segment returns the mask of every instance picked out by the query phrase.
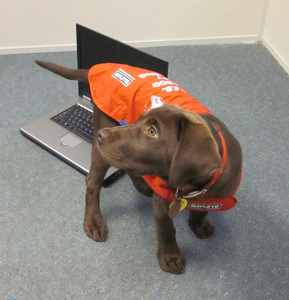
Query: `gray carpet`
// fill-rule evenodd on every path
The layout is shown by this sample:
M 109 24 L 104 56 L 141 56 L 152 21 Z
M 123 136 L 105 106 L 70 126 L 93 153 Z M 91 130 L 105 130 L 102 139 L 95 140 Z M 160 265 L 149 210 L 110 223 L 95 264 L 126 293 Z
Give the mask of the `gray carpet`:
M 170 77 L 212 110 L 214 114 L 225 122 L 241 143 L 244 155 L 243 181 L 237 195 L 239 202 L 235 209 L 220 213 L 211 213 L 210 219 L 216 228 L 215 236 L 206 240 L 199 240 L 194 237 L 186 223 L 187 211 L 180 213 L 175 222 L 180 246 L 187 258 L 187 266 L 185 274 L 178 276 L 167 274 L 159 269 L 156 256 L 157 245 L 155 237 L 151 200 L 137 193 L 126 175 L 108 189 L 102 189 L 102 210 L 110 230 L 107 243 L 96 243 L 87 238 L 82 229 L 85 187 L 84 176 L 28 140 L 19 133 L 19 128 L 44 113 L 65 102 L 77 93 L 77 85 L 42 70 L 32 62 L 36 59 L 45 59 L 73 67 L 77 64 L 75 52 L 0 56 L 0 89 L 1 93 L 0 130 L 1 191 L 0 300 L 12 298 L 17 300 L 38 299 L 163 299 L 245 300 L 288 299 L 289 289 L 289 177 L 289 77 L 262 44 L 218 45 L 159 47 L 144 50 L 170 62 Z

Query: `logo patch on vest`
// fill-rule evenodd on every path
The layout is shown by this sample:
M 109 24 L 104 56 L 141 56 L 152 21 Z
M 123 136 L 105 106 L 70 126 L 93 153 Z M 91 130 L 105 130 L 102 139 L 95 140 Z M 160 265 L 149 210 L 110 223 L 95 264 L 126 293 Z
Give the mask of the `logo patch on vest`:
M 112 77 L 116 79 L 122 83 L 123 85 L 127 87 L 128 86 L 133 82 L 134 78 L 127 73 L 121 69 L 117 70 L 113 75 L 112 73 Z
M 200 204 L 190 203 L 188 206 L 188 208 L 195 209 L 200 209 L 215 210 L 219 210 L 222 206 L 222 204 Z
M 153 95 L 155 96 L 151 96 L 151 109 L 158 108 L 156 107 L 160 107 L 164 104 L 164 100 L 160 97 Z

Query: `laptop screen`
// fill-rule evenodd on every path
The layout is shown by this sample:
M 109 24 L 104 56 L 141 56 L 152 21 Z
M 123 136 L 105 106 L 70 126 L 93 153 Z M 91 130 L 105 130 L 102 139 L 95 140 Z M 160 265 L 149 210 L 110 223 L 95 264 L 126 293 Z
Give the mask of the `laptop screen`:
M 166 77 L 168 76 L 168 62 L 165 61 L 148 54 L 128 45 L 101 34 L 78 24 L 76 24 L 77 40 L 77 51 L 78 69 L 90 69 L 93 65 L 103 63 L 120 63 L 142 68 L 160 73 Z M 88 83 L 79 82 L 79 96 L 85 96 L 91 98 L 89 87 Z

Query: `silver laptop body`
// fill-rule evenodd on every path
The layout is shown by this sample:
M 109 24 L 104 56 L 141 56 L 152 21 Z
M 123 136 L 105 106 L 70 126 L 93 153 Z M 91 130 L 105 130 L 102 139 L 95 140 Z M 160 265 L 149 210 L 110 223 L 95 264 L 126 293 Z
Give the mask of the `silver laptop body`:
M 89 172 L 91 160 L 92 141 L 88 138 L 79 136 L 78 132 L 70 129 L 64 125 L 59 125 L 55 120 L 55 116 L 66 114 L 66 111 L 72 107 L 87 112 L 92 117 L 93 105 L 88 84 L 79 82 L 78 85 L 79 96 L 74 99 L 20 128 L 20 132 L 26 137 L 44 148 L 85 175 Z M 125 44 L 110 38 L 78 24 L 76 25 L 77 43 L 77 56 L 79 69 L 88 69 L 96 64 L 110 62 L 127 64 L 161 73 L 166 77 L 168 72 L 168 62 L 164 61 Z M 109 184 L 115 180 L 123 171 L 110 166 L 104 181 L 104 186 Z

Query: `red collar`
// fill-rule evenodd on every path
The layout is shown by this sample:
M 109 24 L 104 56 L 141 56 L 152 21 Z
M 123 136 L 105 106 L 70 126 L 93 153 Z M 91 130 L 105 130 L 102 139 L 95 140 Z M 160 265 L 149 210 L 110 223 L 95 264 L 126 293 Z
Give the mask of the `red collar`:
M 217 130 L 219 137 L 220 138 L 223 151 L 222 158 L 222 163 L 221 170 L 215 173 L 215 174 L 211 180 L 199 191 L 194 191 L 184 196 L 182 195 L 181 197 L 186 199 L 190 199 L 199 196 L 204 195 L 220 177 L 225 167 L 227 160 L 227 148 L 224 137 L 223 136 L 221 132 L 216 128 L 215 129 Z M 178 199 L 179 197 L 179 191 L 177 188 L 175 195 L 175 199 Z
M 169 211 L 169 217 L 172 219 L 177 215 L 179 211 L 185 208 L 193 209 L 196 206 L 192 205 L 195 203 L 196 199 L 189 201 L 186 199 L 191 199 L 200 196 L 204 195 L 213 185 L 220 177 L 225 167 L 227 159 L 227 148 L 224 137 L 220 131 L 216 128 L 217 131 L 220 138 L 222 147 L 223 149 L 221 170 L 215 173 L 212 179 L 199 191 L 195 191 L 190 193 L 186 195 L 179 195 L 179 190 L 177 189 L 174 197 L 174 201 L 171 203 Z M 205 205 L 206 211 L 208 206 L 210 210 L 215 210 L 214 207 L 216 206 L 218 211 L 222 206 L 222 204 L 212 205 Z M 224 209 L 229 209 L 235 206 L 237 201 L 234 197 L 230 197 L 229 202 L 234 204 L 229 207 Z M 204 206 L 203 204 L 197 204 L 198 210 Z

